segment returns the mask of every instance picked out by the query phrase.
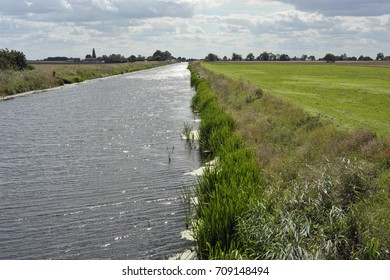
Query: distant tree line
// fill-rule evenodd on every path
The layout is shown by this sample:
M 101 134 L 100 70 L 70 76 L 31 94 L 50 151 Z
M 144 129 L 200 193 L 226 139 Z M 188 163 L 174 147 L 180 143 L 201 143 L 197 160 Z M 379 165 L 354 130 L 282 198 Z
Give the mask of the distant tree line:
M 287 54 L 275 54 L 271 52 L 262 52 L 260 55 L 256 56 L 252 53 L 248 54 L 244 60 L 242 55 L 234 52 L 230 58 L 224 56 L 221 60 L 216 54 L 210 53 L 206 56 L 204 60 L 212 62 L 213 61 L 266 61 L 317 61 L 316 57 L 312 55 L 308 56 L 309 55 L 304 54 L 300 57 L 291 57 Z M 373 61 L 374 59 L 368 56 L 364 56 L 362 55 L 358 58 L 354 56 L 350 57 L 344 54 L 337 56 L 333 54 L 329 53 L 323 57 L 318 59 L 320 61 L 334 62 L 339 61 Z M 390 61 L 390 56 L 386 56 L 382 53 L 378 53 L 376 60 L 379 61 Z
M 149 61 L 166 61 L 175 59 L 171 54 L 169 51 L 166 51 L 156 50 L 152 56 L 147 57 L 140 55 L 137 56 L 133 55 L 126 57 L 120 54 L 103 55 L 103 56 L 97 58 L 97 60 L 101 61 L 110 62 L 126 62 Z
M 18 51 L 14 50 L 2 49 L 0 51 L 0 70 L 18 70 L 16 71 L 23 70 L 29 68 L 25 55 L 23 52 Z
M 56 57 L 49 57 L 43 60 L 43 61 L 47 61 L 52 62 L 59 61 L 63 62 L 70 61 L 80 61 L 80 58 L 74 58 L 70 57 L 70 58 L 68 57 L 58 56 Z
M 176 58 L 172 56 L 172 55 L 169 51 L 165 51 L 157 50 L 150 56 L 146 57 L 142 55 L 132 55 L 128 57 L 121 54 L 116 54 L 104 55 L 97 57 L 95 49 L 93 49 L 91 54 L 87 54 L 84 61 L 89 62 L 121 63 L 143 61 L 166 61 L 173 60 L 181 62 L 189 60 L 184 57 L 180 57 Z M 42 61 L 71 61 L 75 62 L 80 61 L 81 63 L 81 58 L 71 58 L 63 56 L 59 56 L 55 57 L 48 57 Z M 195 59 L 190 59 L 193 60 Z

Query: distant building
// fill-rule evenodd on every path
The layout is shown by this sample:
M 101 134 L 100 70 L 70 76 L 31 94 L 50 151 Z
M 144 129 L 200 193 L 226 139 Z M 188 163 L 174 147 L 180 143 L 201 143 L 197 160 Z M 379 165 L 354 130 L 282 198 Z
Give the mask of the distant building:
M 99 62 L 96 56 L 96 53 L 94 48 L 93 47 L 92 54 L 88 54 L 85 56 L 85 60 L 83 60 L 83 62 L 88 63 L 97 63 Z

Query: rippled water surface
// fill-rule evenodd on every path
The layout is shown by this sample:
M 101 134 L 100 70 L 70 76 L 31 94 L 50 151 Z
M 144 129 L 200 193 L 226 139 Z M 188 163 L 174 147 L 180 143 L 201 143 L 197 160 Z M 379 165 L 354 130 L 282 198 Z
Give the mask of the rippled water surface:
M 0 259 L 165 259 L 190 245 L 188 241 L 181 239 L 180 233 L 185 226 L 184 213 L 180 198 L 182 187 L 194 184 L 195 178 L 184 174 L 199 167 L 199 154 L 189 149 L 180 137 L 184 122 L 192 122 L 194 117 L 189 106 L 193 93 L 190 85 L 187 64 L 176 64 L 168 66 L 69 86 L 42 93 L 0 102 Z M 168 153 L 173 147 L 172 162 L 168 162 Z

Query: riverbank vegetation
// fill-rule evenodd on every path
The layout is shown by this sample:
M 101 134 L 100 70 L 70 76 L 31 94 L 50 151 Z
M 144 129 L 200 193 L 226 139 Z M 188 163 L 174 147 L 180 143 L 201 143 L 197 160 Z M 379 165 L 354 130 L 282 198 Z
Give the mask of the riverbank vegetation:
M 195 193 L 199 201 L 193 208 L 192 226 L 196 240 L 198 258 L 205 259 L 388 259 L 390 244 L 388 233 L 390 226 L 390 148 L 389 137 L 376 135 L 374 127 L 361 128 L 338 126 L 330 119 L 304 109 L 295 102 L 282 98 L 282 93 L 276 94 L 247 81 L 256 76 L 262 76 L 264 72 L 248 71 L 244 79 L 232 79 L 234 70 L 229 77 L 206 70 L 210 65 L 191 64 L 191 80 L 197 91 L 193 101 L 194 109 L 200 113 L 202 120 L 200 127 L 200 144 L 203 151 L 212 151 L 212 156 L 217 158 L 215 168 L 208 168 L 198 182 Z M 274 79 L 276 85 L 282 82 Z
M 0 71 L 9 70 L 14 70 L 18 71 L 23 70 L 29 68 L 26 58 L 23 52 L 17 51 L 16 50 L 0 49 Z
M 107 64 L 98 63 L 92 64 L 32 64 L 29 70 L 24 70 L 22 71 L 13 69 L 1 70 L 0 73 L 0 97 L 8 96 L 29 91 L 44 89 L 60 86 L 69 83 L 76 83 L 91 79 L 102 78 L 114 75 L 122 74 L 155 67 L 165 65 L 172 62 L 145 61 L 140 62 L 129 63 Z

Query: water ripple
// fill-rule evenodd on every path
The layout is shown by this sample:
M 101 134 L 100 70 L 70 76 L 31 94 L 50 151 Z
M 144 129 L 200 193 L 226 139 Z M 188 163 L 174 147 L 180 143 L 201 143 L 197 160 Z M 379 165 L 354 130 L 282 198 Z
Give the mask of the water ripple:
M 188 246 L 188 241 L 182 240 L 180 234 L 185 226 L 184 215 L 180 199 L 181 187 L 195 183 L 195 179 L 183 174 L 200 167 L 198 152 L 189 153 L 185 143 L 180 138 L 183 123 L 194 119 L 189 106 L 193 93 L 189 83 L 189 74 L 184 63 L 90 82 L 12 100 L 0 103 L 1 120 L 0 125 L 0 259 L 165 259 Z M 174 147 L 171 164 L 168 160 L 167 147 Z

